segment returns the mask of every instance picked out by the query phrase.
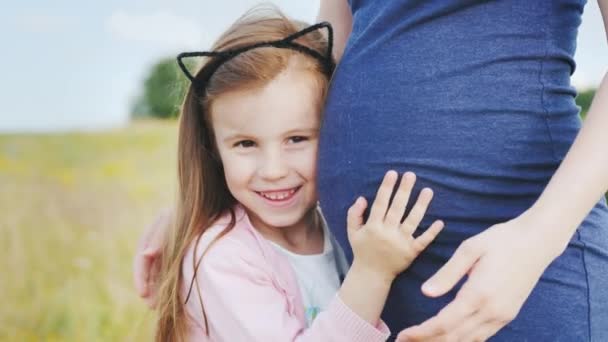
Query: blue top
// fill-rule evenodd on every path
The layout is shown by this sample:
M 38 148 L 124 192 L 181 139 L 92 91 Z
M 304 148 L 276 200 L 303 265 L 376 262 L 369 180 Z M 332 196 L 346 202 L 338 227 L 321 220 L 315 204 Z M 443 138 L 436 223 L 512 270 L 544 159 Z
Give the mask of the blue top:
M 346 210 L 360 194 L 372 199 L 384 173 L 389 169 L 415 172 L 418 177 L 417 190 L 426 185 L 434 190 L 435 196 L 422 227 L 439 218 L 448 224 L 436 241 L 396 282 L 390 295 L 384 316 L 393 333 L 431 317 L 452 298 L 455 292 L 439 299 L 428 299 L 420 294 L 419 285 L 444 264 L 461 242 L 493 224 L 511 219 L 530 207 L 539 196 L 567 152 L 580 128 L 579 109 L 575 104 L 575 90 L 570 84 L 570 76 L 575 68 L 574 57 L 577 33 L 585 0 L 550 0 L 476 1 L 455 0 L 377 1 L 352 0 L 353 29 L 341 61 L 336 70 L 328 97 L 321 137 L 319 167 L 319 185 L 320 201 L 332 230 L 351 258 L 345 227 Z M 495 338 L 507 340 L 537 340 L 558 335 L 565 340 L 587 340 L 592 337 L 608 341 L 608 277 L 599 273 L 608 263 L 608 209 L 603 198 L 574 236 L 569 248 L 547 271 L 518 317 Z M 565 307 L 562 317 L 556 305 Z

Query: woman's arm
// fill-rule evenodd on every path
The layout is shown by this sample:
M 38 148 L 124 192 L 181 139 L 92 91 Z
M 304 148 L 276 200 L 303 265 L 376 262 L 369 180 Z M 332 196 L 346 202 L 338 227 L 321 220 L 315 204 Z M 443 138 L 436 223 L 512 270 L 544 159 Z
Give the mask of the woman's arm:
M 564 251 L 577 228 L 597 202 L 608 189 L 608 100 L 608 75 L 605 75 L 597 92 L 580 132 L 560 166 L 535 204 L 520 216 L 508 222 L 496 225 L 466 241 L 459 247 L 452 258 L 430 279 L 423 286 L 423 292 L 430 297 L 440 296 L 450 291 L 463 276 L 469 274 L 468 279 L 459 291 L 455 299 L 434 317 L 419 325 L 404 330 L 398 337 L 412 341 L 423 341 L 436 338 L 451 340 L 484 340 L 492 336 L 515 317 L 547 266 Z M 608 0 L 599 0 L 605 28 L 608 35 Z
M 157 284 L 162 248 L 164 241 L 165 234 L 169 230 L 173 220 L 173 209 L 165 208 L 159 212 L 154 222 L 147 227 L 139 240 L 133 260 L 133 279 L 136 290 L 139 295 L 150 308 L 155 308 L 156 304 Z
M 318 22 L 327 21 L 331 23 L 334 31 L 334 56 L 337 62 L 339 61 L 342 55 L 352 28 L 352 15 L 347 0 L 321 0 L 317 20 Z
M 608 73 L 598 89 L 580 132 L 570 150 L 538 200 L 524 215 L 532 227 L 539 230 L 549 243 L 545 247 L 553 248 L 554 256 L 560 255 L 566 247 L 574 232 L 600 198 L 608 191 Z
M 608 74 L 605 74 L 577 137 L 565 158 L 536 203 L 526 213 L 531 225 L 536 226 L 546 237 L 551 239 L 551 244 L 555 249 L 556 256 L 562 253 L 574 232 L 592 208 L 608 189 L 608 136 Z M 608 0 L 598 0 L 603 19 L 606 34 L 608 35 Z

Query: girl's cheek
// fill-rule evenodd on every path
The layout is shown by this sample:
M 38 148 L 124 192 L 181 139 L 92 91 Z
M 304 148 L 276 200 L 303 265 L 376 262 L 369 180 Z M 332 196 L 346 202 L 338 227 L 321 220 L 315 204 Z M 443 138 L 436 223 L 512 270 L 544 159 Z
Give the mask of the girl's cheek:
M 252 156 L 243 155 L 227 153 L 222 158 L 222 163 L 226 176 L 237 176 L 246 174 L 254 171 L 256 164 L 255 158 Z
M 290 157 L 290 164 L 295 166 L 304 173 L 309 173 L 317 171 L 316 170 L 317 156 L 317 151 L 316 146 L 311 146 L 310 148 L 304 149 L 292 154 Z

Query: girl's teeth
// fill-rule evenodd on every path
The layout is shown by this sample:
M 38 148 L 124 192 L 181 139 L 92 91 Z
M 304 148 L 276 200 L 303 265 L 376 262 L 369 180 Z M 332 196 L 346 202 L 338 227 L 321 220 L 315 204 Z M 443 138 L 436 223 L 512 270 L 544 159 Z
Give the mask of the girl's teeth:
M 295 191 L 295 189 L 292 189 L 292 190 L 281 192 L 261 193 L 263 197 L 273 200 L 282 200 L 292 195 Z

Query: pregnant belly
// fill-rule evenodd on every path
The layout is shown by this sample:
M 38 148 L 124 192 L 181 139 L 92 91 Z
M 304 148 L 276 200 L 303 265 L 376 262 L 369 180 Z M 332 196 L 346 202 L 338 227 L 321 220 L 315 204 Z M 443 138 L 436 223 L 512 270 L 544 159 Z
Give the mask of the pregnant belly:
M 561 116 L 549 126 L 545 116 L 534 113 L 500 111 L 492 112 L 441 110 L 412 110 L 396 111 L 387 106 L 383 109 L 373 109 L 365 105 L 354 107 L 337 101 L 329 104 L 321 134 L 318 173 L 320 201 L 329 223 L 339 240 L 346 241 L 345 228 L 346 211 L 357 196 L 362 195 L 371 201 L 384 173 L 391 168 L 400 172 L 413 171 L 418 177 L 415 194 L 423 187 L 433 188 L 435 195 L 422 225 L 426 226 L 436 219 L 445 220 L 447 227 L 437 242 L 453 244 L 463 240 L 496 223 L 513 218 L 531 206 L 543 190 L 561 160 L 557 149 L 567 150 L 578 129 L 578 118 Z

